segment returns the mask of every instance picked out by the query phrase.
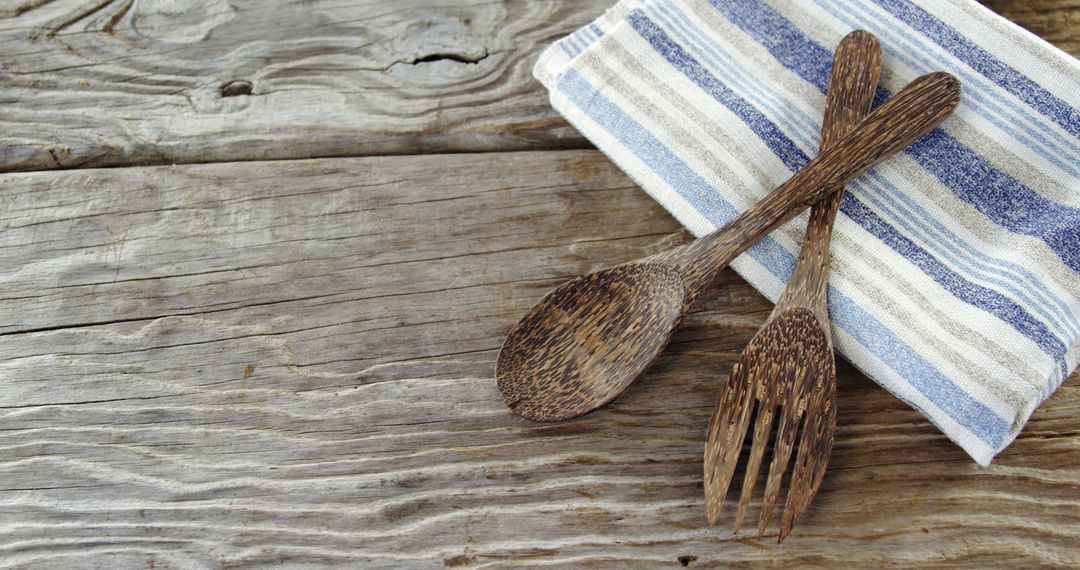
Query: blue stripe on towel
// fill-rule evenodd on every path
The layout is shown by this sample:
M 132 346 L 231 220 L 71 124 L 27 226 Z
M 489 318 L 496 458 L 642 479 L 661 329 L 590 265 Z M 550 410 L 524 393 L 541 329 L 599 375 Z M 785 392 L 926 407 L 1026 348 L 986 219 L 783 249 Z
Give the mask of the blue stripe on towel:
M 831 284 L 828 289 L 830 304 L 830 318 L 844 323 L 843 330 L 875 356 L 896 372 L 903 379 L 951 418 L 994 449 L 1000 448 L 1010 429 L 1010 424 L 950 380 L 869 313 Z
M 1080 272 L 1080 210 L 1056 203 L 1031 190 L 1005 173 L 995 168 L 976 153 L 938 128 L 910 146 L 904 151 L 938 178 L 960 198 L 1003 227 L 1014 232 L 1039 238 L 1051 248 L 1071 270 Z
M 866 28 L 877 34 L 887 55 L 921 73 L 944 69 L 951 71 L 960 79 L 964 87 L 964 103 L 970 111 L 982 117 L 1020 144 L 1028 148 L 1061 171 L 1073 177 L 1080 175 L 1080 162 L 1076 158 L 1080 153 L 1080 141 L 1041 116 L 1022 105 L 1010 104 L 1010 98 L 1002 90 L 977 72 L 960 63 L 950 55 L 934 49 L 911 47 L 923 45 L 921 39 L 905 27 L 886 24 L 889 15 L 866 4 L 853 5 L 849 0 L 813 0 L 823 9 L 838 20 L 856 28 Z
M 663 3 L 641 9 L 644 13 L 671 33 L 692 56 L 715 72 L 724 85 L 730 86 L 755 107 L 771 112 L 773 116 L 780 118 L 773 123 L 781 123 L 786 132 L 798 135 L 793 137 L 805 154 L 817 151 L 821 126 L 821 117 L 812 117 L 797 106 L 791 105 L 773 88 L 762 81 L 758 73 L 750 69 L 731 53 L 710 38 L 708 33 L 687 19 L 684 13 L 675 9 L 670 9 Z
M 575 43 L 575 38 L 574 34 L 571 34 L 559 41 L 558 44 L 566 55 L 571 58 L 575 57 L 580 51 Z
M 603 35 L 603 33 L 598 26 L 592 24 L 584 28 L 580 29 L 564 38 L 558 42 L 560 47 L 568 57 L 572 58 L 578 55 Z
M 1055 382 L 1067 374 L 1068 369 L 1065 359 L 1067 348 L 1061 340 L 1050 332 L 1044 323 L 1034 318 L 1021 307 L 998 292 L 970 282 L 953 272 L 909 239 L 898 232 L 850 193 L 844 193 L 840 208 L 857 223 L 884 243 L 902 255 L 910 262 L 959 299 L 984 310 L 1005 322 L 1040 346 L 1043 351 L 1053 357 L 1059 368 L 1059 374 L 1051 380 Z
M 995 290 L 972 283 L 956 273 L 882 220 L 850 194 L 845 194 L 841 208 L 850 218 L 905 257 L 958 299 L 992 314 L 1030 339 L 1055 360 L 1064 375 L 1067 371 L 1064 343 L 1048 329 L 1045 324 L 1028 313 L 1024 308 Z M 627 15 L 627 21 L 670 63 L 750 126 L 762 139 L 764 143 L 794 172 L 810 161 L 785 134 L 756 108 L 740 98 L 704 68 L 641 11 L 636 10 Z
M 1040 238 L 1074 271 L 1080 272 L 1080 210 L 1056 203 L 1035 192 L 995 167 L 954 138 L 938 128 L 903 151 L 939 179 L 960 198 L 970 204 L 996 223 L 1011 231 Z M 759 0 L 726 1 L 710 0 L 711 4 L 737 26 L 766 48 L 783 65 L 820 89 L 826 92 L 832 56 L 830 52 L 810 39 L 781 15 Z
M 738 115 L 757 136 L 767 143 L 770 148 L 791 171 L 799 170 L 810 158 L 771 121 L 755 107 L 740 97 L 724 84 L 713 76 L 671 39 L 639 10 L 635 10 L 627 15 L 627 21 L 677 68 L 681 70 L 711 96 Z
M 909 235 L 921 237 L 923 242 L 940 249 L 936 254 L 955 266 L 961 266 L 965 272 L 1004 290 L 1030 305 L 1030 309 L 1056 328 L 1055 336 L 1074 339 L 1080 336 L 1080 321 L 1061 298 L 1054 295 L 1038 277 L 1024 266 L 996 258 L 980 258 L 978 250 L 970 246 L 885 177 L 874 171 L 870 171 L 852 186 L 861 187 L 864 191 L 857 194 L 879 211 L 887 211 Z
M 1010 429 L 1010 424 L 954 383 L 888 329 L 848 298 L 831 287 L 830 292 L 837 305 L 837 318 L 851 322 L 843 328 L 950 417 L 974 435 L 995 449 L 1000 446 Z M 734 207 L 665 145 L 629 115 L 593 88 L 576 70 L 569 69 L 559 78 L 557 88 L 588 116 L 615 137 L 638 158 L 711 221 L 718 225 L 733 218 L 737 213 Z M 772 238 L 766 237 L 746 252 L 781 281 L 789 277 L 796 259 Z
M 923 9 L 906 0 L 872 0 L 891 14 L 982 74 L 986 77 L 1065 129 L 1074 136 L 1080 137 L 1080 112 L 1058 98 L 1023 74 L 1002 62 Z

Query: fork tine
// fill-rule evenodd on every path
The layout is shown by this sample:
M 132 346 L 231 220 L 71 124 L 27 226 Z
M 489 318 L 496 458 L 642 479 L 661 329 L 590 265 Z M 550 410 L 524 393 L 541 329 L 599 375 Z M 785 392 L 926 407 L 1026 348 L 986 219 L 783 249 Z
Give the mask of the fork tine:
M 710 525 L 715 525 L 718 518 L 734 472 L 745 436 L 749 416 L 754 404 L 754 395 L 741 362 L 737 362 L 732 369 L 730 377 L 721 394 L 720 401 L 710 421 L 705 451 L 704 474 L 707 512 Z
M 778 541 L 782 542 L 786 536 L 806 511 L 822 482 L 833 444 L 836 422 L 835 396 L 836 392 L 835 370 L 833 368 L 824 386 L 813 392 L 813 397 L 821 401 L 809 405 L 807 410 L 818 410 L 818 413 L 808 413 L 805 422 L 783 516 Z
M 777 398 L 775 393 L 777 386 L 777 382 L 761 382 L 760 375 L 776 376 L 776 370 L 761 370 L 761 365 L 751 366 L 751 370 L 746 374 L 750 379 L 750 385 L 756 388 L 758 403 L 758 410 L 753 433 L 753 440 L 749 458 L 746 466 L 739 504 L 737 508 L 733 529 L 733 533 L 738 533 L 746 514 L 764 455 L 776 410 Z M 763 390 L 768 390 L 765 394 L 759 393 Z
M 775 506 L 780 494 L 783 476 L 786 471 L 800 422 L 789 414 L 784 412 L 780 418 L 774 449 L 774 454 L 770 467 L 763 499 L 757 534 L 757 538 L 761 538 L 764 534 L 775 510 Z

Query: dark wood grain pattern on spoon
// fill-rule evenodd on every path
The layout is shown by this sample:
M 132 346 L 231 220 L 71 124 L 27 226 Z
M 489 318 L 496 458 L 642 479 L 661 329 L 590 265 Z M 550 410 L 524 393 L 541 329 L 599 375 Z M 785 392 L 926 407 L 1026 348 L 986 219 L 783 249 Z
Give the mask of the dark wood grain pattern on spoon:
M 918 78 L 868 116 L 860 125 L 816 157 L 794 176 L 726 226 L 692 242 L 663 253 L 601 271 L 565 283 L 547 295 L 515 327 L 504 342 L 496 364 L 497 385 L 509 408 L 521 416 L 541 422 L 573 418 L 593 410 L 617 397 L 658 356 L 682 318 L 714 275 L 752 244 L 790 218 L 928 132 L 952 112 L 959 100 L 960 83 L 948 73 L 933 73 Z
M 741 451 L 751 412 L 757 408 L 752 444 L 745 470 L 733 531 L 737 534 L 747 512 L 775 417 L 778 427 L 757 530 L 758 538 L 764 534 L 781 491 L 781 485 L 800 426 L 802 435 L 779 534 L 781 542 L 808 506 L 822 480 L 831 450 L 836 422 L 836 387 L 835 364 L 828 318 L 827 293 L 830 235 L 843 193 L 843 188 L 812 206 L 802 250 L 790 279 L 770 317 L 744 350 L 723 390 L 709 426 L 704 465 L 706 505 L 710 525 L 717 521 Z M 869 112 L 881 66 L 881 50 L 875 38 L 865 31 L 854 31 L 840 42 L 834 57 L 820 146 L 825 149 L 854 127 Z

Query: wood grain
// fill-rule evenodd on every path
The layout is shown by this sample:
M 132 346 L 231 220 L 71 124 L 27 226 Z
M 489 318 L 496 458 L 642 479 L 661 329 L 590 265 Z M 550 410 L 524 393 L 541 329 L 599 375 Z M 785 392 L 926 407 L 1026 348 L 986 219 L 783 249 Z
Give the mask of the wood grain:
M 1048 41 L 1071 55 L 1080 57 L 1080 34 L 1076 34 L 1080 26 L 1080 1 L 1076 0 L 979 0 L 979 2 L 997 13 Z
M 550 107 L 542 87 L 530 77 L 535 58 L 546 45 L 597 17 L 610 2 L 563 0 L 448 0 L 434 4 L 421 0 L 344 2 L 331 0 L 209 0 L 181 4 L 170 0 L 18 0 L 0 5 L 0 102 L 0 171 L 366 155 L 575 148 L 591 146 Z M 986 5 L 1075 55 L 1080 54 L 1076 33 L 1080 7 L 1075 0 L 985 0 Z
M 471 0 L 449 0 L 435 4 L 422 0 L 344 2 L 331 0 L 265 2 L 261 0 L 178 2 L 167 0 L 24 0 L 0 8 L 0 53 L 5 55 L 0 71 L 0 170 L 18 170 L 335 156 L 589 147 L 550 107 L 546 93 L 530 74 L 541 49 L 598 16 L 608 3 L 558 0 L 476 2 Z
M 491 378 L 497 347 L 513 322 L 549 288 L 571 276 L 659 251 L 687 239 L 676 223 L 596 151 L 573 151 L 265 162 L 3 174 L 0 369 L 0 566 L 15 568 L 202 568 L 253 566 L 312 567 L 336 564 L 369 568 L 486 567 L 724 567 L 747 564 L 891 566 L 1068 567 L 1080 564 L 1080 384 L 1075 376 L 1041 407 L 1017 441 L 988 468 L 980 468 L 917 413 L 840 362 L 839 430 L 825 483 L 796 533 L 783 544 L 735 538 L 706 524 L 702 507 L 701 458 L 705 427 L 723 379 L 772 306 L 729 270 L 721 273 L 648 375 L 610 406 L 574 422 L 539 425 L 507 412 Z

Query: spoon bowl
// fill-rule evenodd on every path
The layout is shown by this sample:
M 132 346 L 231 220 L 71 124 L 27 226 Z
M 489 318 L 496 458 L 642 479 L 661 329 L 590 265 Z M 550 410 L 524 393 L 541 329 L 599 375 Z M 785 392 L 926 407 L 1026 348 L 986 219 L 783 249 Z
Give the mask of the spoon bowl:
M 614 399 L 659 356 L 682 317 L 689 295 L 680 274 L 670 266 L 648 263 L 631 263 L 610 268 L 567 282 L 551 292 L 532 309 L 509 334 L 498 356 L 496 371 L 498 386 L 508 406 L 517 414 L 535 421 L 557 421 L 581 415 Z

